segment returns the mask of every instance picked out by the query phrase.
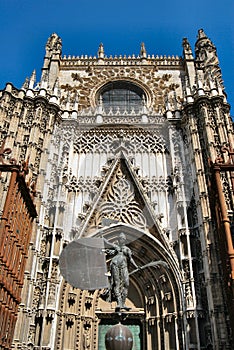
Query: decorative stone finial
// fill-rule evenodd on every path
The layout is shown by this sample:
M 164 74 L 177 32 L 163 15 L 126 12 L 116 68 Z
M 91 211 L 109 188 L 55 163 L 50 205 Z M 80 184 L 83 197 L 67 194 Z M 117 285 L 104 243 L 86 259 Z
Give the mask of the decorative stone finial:
M 40 90 L 39 94 L 44 96 L 45 95 L 45 91 L 48 87 L 48 82 L 49 76 L 47 71 L 45 69 L 42 73 L 40 85 Z
M 203 38 L 207 38 L 207 37 L 203 29 L 199 29 L 198 32 L 197 40 L 198 38 L 198 40 Z
M 36 70 L 34 69 L 30 78 L 29 85 L 29 89 L 33 89 L 34 85 L 36 81 Z
M 182 42 L 184 57 L 186 59 L 193 59 L 193 56 L 191 47 L 189 42 L 187 38 L 183 38 L 183 42 Z
M 55 82 L 54 86 L 52 90 L 52 96 L 51 96 L 49 101 L 53 103 L 54 103 L 58 104 L 61 93 L 59 83 L 59 78 L 57 78 Z
M 218 61 L 216 52 L 216 48 L 214 44 L 212 42 L 206 35 L 203 30 L 204 29 L 200 29 L 198 32 L 197 40 L 195 45 L 196 59 L 202 62 L 203 60 L 203 62 L 207 61 L 210 65 L 210 63 L 214 64 L 217 63 L 218 65 Z
M 198 34 L 197 41 L 195 45 L 195 49 L 196 59 L 195 57 L 196 65 L 197 69 L 201 70 L 203 75 L 203 84 L 207 84 L 207 82 L 209 87 L 208 79 L 209 81 L 210 79 L 210 74 L 212 74 L 214 80 L 218 79 L 221 86 L 223 85 L 222 78 L 222 76 L 220 68 L 215 45 L 212 42 L 206 35 L 203 30 L 204 29 L 199 29 Z
M 62 46 L 62 41 L 60 37 L 55 33 L 53 33 L 48 39 L 46 45 L 46 52 L 48 56 L 50 54 L 48 53 L 61 54 Z
M 98 51 L 98 58 L 104 58 L 104 47 L 102 43 L 100 43 Z
M 22 86 L 23 91 L 24 90 L 27 90 L 29 86 L 29 79 L 27 76 Z
M 144 42 L 141 43 L 140 57 L 145 58 L 147 57 L 147 52 L 146 51 Z

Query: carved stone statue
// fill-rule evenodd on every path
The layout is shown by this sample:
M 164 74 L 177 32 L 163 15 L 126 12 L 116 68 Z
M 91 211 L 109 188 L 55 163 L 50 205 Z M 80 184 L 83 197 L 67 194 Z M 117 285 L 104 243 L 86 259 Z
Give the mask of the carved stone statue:
M 113 256 L 111 260 L 110 267 L 110 274 L 111 272 L 110 281 L 110 301 L 117 301 L 116 311 L 123 309 L 127 310 L 130 309 L 126 307 L 125 302 L 127 297 L 129 285 L 129 279 L 128 264 L 131 263 L 138 269 L 139 269 L 132 257 L 132 253 L 130 249 L 126 245 L 126 237 L 123 232 L 119 234 L 118 244 L 114 244 L 104 239 L 104 241 L 110 248 L 104 250 L 108 255 Z
M 85 329 L 83 335 L 83 349 L 86 350 L 90 349 L 91 344 L 90 337 L 90 331 L 89 329 Z

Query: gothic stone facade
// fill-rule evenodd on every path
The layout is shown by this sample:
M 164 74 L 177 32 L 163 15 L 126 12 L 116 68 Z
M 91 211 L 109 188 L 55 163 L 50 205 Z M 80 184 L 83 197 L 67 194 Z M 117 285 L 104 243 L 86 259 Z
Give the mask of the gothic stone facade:
M 47 42 L 41 78 L 37 83 L 35 71 L 20 90 L 9 84 L 0 92 L 0 116 L 7 147 L 13 148 L 14 158 L 20 162 L 30 156 L 28 182 L 36 183 L 36 203 L 38 215 L 31 238 L 20 306 L 12 349 L 105 350 L 103 338 L 108 327 L 116 322 L 114 316 L 115 304 L 106 302 L 100 297 L 102 290 L 87 291 L 74 288 L 62 278 L 58 264 L 60 254 L 65 245 L 79 237 L 105 237 L 115 241 L 120 231 L 125 232 L 136 263 L 141 266 L 158 261 L 165 263 L 157 267 L 149 266 L 140 272 L 131 274 L 127 303 L 131 307 L 123 322 L 129 326 L 134 334 L 134 350 L 199 349 L 232 349 L 231 320 L 227 285 L 231 283 L 229 276 L 230 263 L 226 270 L 221 268 L 228 262 L 224 251 L 220 250 L 220 241 L 225 241 L 215 205 L 216 200 L 210 164 L 218 158 L 224 159 L 223 147 L 233 146 L 233 131 L 229 105 L 226 100 L 216 49 L 203 30 L 199 30 L 194 55 L 187 39 L 183 39 L 183 57 L 148 55 L 142 43 L 139 55 L 107 57 L 101 43 L 96 57 L 80 56 L 62 56 L 62 43 L 58 34 L 52 34 Z M 226 208 L 229 218 L 233 216 L 233 204 L 231 178 L 224 171 L 221 176 Z

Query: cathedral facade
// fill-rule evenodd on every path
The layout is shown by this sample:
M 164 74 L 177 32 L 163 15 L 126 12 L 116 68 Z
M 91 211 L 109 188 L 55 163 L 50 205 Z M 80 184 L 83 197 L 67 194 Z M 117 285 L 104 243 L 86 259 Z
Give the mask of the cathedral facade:
M 3 138 L 19 164 L 28 158 L 29 173 L 25 179 L 35 186 L 37 215 L 31 236 L 20 304 L 11 349 L 76 350 L 105 350 L 105 333 L 116 322 L 115 303 L 104 300 L 102 290 L 81 290 L 72 286 L 62 277 L 59 266 L 59 257 L 65 246 L 80 238 L 104 237 L 114 242 L 123 231 L 136 263 L 143 268 L 138 272 L 130 265 L 130 283 L 127 300 L 128 310 L 121 321 L 130 328 L 134 338 L 133 350 L 212 349 L 231 349 L 233 341 L 233 305 L 234 253 L 232 237 L 232 225 L 234 212 L 232 167 L 233 161 L 233 128 L 215 46 L 203 31 L 199 29 L 194 55 L 187 39 L 183 39 L 183 57 L 148 55 L 143 42 L 138 56 L 105 56 L 103 43 L 99 47 L 97 56 L 62 56 L 62 39 L 56 34 L 52 34 L 47 41 L 41 78 L 37 83 L 35 71 L 19 90 L 9 83 L 0 94 L 0 113 Z

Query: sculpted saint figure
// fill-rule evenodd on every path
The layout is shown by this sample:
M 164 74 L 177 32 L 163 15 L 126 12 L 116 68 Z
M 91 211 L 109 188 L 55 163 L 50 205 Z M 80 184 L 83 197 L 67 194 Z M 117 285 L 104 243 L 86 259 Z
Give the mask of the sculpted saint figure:
M 129 281 L 128 264 L 131 263 L 138 269 L 137 265 L 133 259 L 131 250 L 126 245 L 126 235 L 122 232 L 119 236 L 118 240 L 118 244 L 114 244 L 108 241 L 104 238 L 105 243 L 111 247 L 105 250 L 106 254 L 114 257 L 111 258 L 110 269 L 111 276 L 110 279 L 110 285 L 111 301 L 117 301 L 116 311 L 123 309 L 127 310 L 130 309 L 126 307 L 125 302 L 127 297 L 129 285 Z

